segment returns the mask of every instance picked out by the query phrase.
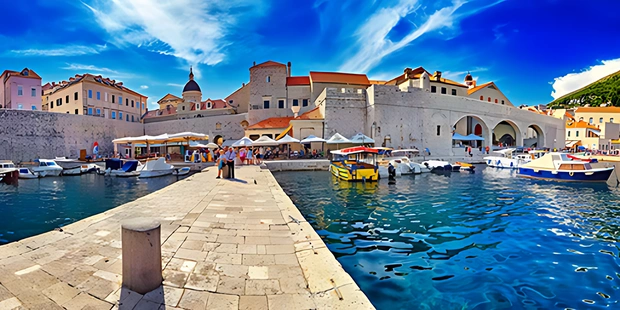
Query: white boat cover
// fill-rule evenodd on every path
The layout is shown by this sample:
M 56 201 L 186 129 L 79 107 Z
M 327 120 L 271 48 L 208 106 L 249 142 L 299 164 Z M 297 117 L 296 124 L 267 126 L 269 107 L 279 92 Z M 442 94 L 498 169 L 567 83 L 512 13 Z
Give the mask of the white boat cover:
M 254 140 L 252 145 L 255 146 L 277 146 L 278 144 L 279 143 L 275 140 L 267 136 L 263 136 L 255 140 Z
M 415 153 L 419 153 L 419 150 L 415 149 L 400 149 L 396 150 L 392 150 L 392 154 L 405 153 L 410 153 L 408 152 Z
M 166 163 L 164 158 L 162 157 L 161 157 L 156 160 L 151 160 L 146 162 L 146 163 L 142 169 L 142 171 L 150 171 L 169 170 L 173 168 L 173 166 L 171 165 Z

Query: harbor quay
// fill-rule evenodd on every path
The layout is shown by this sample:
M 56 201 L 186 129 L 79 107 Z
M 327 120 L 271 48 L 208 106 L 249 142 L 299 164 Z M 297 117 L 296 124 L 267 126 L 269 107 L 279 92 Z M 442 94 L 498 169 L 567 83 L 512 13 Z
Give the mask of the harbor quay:
M 281 188 L 269 170 L 254 166 L 245 166 L 236 169 L 237 180 L 215 180 L 216 169 L 208 169 L 129 203 L 49 232 L 5 245 L 0 247 L 0 309 L 363 309 L 374 309 L 365 295 L 337 261 L 318 235 Z M 122 222 L 138 218 L 155 220 L 161 222 L 161 247 L 163 283 L 159 288 L 143 295 L 123 287 L 121 228 Z

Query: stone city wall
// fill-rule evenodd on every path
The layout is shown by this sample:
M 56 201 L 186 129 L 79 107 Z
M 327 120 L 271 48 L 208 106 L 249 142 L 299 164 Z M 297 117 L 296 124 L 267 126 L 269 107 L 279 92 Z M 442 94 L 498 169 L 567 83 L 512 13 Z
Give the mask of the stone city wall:
M 349 138 L 358 133 L 365 132 L 367 118 L 366 99 L 366 91 L 362 89 L 348 88 L 325 88 L 323 92 L 317 97 L 316 104 L 321 105 L 321 109 L 325 118 L 324 136 L 327 139 L 336 133 L 339 133 Z
M 14 110 L 0 110 L 0 159 L 11 160 L 15 162 L 30 161 L 39 158 L 53 158 L 57 156 L 66 156 L 72 158 L 77 158 L 81 149 L 86 149 L 88 155 L 92 154 L 92 148 L 95 141 L 99 144 L 100 154 L 111 154 L 114 150 L 112 140 L 121 137 L 143 135 L 143 124 L 109 119 L 100 117 L 36 111 Z

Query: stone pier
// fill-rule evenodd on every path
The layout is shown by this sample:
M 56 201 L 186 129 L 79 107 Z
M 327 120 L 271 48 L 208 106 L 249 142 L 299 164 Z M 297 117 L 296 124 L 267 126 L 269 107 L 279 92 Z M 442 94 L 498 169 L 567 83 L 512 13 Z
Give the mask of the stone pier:
M 236 170 L 237 180 L 215 180 L 215 169 L 193 175 L 161 190 L 111 210 L 66 226 L 60 231 L 53 231 L 6 245 L 0 247 L 0 309 L 277 309 L 374 309 L 371 304 L 352 279 L 342 268 L 320 238 L 284 192 L 268 170 L 245 166 Z M 163 285 L 155 291 L 142 295 L 122 287 L 121 222 L 129 218 L 157 218 L 161 223 Z

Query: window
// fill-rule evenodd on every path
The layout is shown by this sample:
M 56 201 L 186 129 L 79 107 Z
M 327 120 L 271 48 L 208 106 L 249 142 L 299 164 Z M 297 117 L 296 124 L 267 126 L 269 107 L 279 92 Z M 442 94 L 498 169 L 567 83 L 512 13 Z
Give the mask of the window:
M 279 99 L 278 102 L 278 108 L 282 109 L 285 108 L 285 101 L 283 99 Z
M 603 123 L 603 118 L 602 117 L 599 119 L 599 123 Z
M 452 95 L 455 96 L 457 95 L 457 90 L 456 89 L 452 89 L 451 92 Z
M 23 86 L 19 85 L 18 86 L 18 96 L 23 96 Z
M 585 118 L 581 117 L 579 119 L 580 121 L 584 121 L 582 120 Z
M 74 95 L 74 100 L 77 101 L 78 99 L 78 92 L 75 92 Z
M 62 99 L 60 98 L 56 100 L 56 105 L 57 107 L 62 105 Z
M 579 131 L 576 131 L 575 136 L 575 137 L 579 137 Z
M 97 100 L 101 100 L 101 96 L 100 92 L 97 92 L 96 94 L 96 98 Z
M 101 110 L 100 109 L 96 109 L 96 115 L 101 115 Z
M 34 105 L 31 106 L 32 110 L 37 110 L 36 106 Z
M 610 118 L 610 122 L 613 123 L 614 122 L 614 118 Z
M 270 101 L 268 100 L 264 100 L 264 109 L 269 109 Z
M 93 113 L 93 109 L 89 107 L 88 110 L 88 115 L 92 115 Z
M 444 87 L 442 87 L 441 90 L 441 94 L 447 94 L 447 89 Z
M 116 119 L 116 113 L 117 112 L 113 111 L 111 113 L 111 119 Z
M 308 106 L 308 101 L 310 100 L 306 99 L 303 99 L 302 102 L 302 106 L 304 107 Z
M 491 102 L 491 98 L 489 96 L 488 98 L 488 102 Z
M 118 99 L 119 105 L 122 105 L 123 99 L 122 101 L 122 96 L 119 96 Z
M 126 118 L 127 123 L 129 120 L 129 116 L 127 113 Z
M 119 118 L 117 119 L 122 120 L 123 118 L 123 113 L 119 111 Z
M 92 100 L 92 90 L 88 90 L 88 98 L 91 98 Z
M 31 97 L 36 97 L 36 88 L 31 88 Z
M 23 109 L 23 105 L 22 104 L 18 104 L 18 109 L 21 110 Z
M 221 130 L 222 126 L 221 127 L 221 123 L 217 122 L 216 125 L 216 130 Z
M 505 101 L 503 100 L 501 100 L 501 104 L 504 105 L 505 103 Z
M 567 136 L 570 137 L 571 136 L 571 132 L 569 131 L 567 131 Z
M 437 91 L 436 86 L 431 86 L 431 93 L 436 93 Z
M 106 93 L 108 92 L 104 93 L 104 101 L 108 102 L 108 93 Z
M 77 116 L 79 113 L 78 109 L 75 109 L 74 112 Z
M 497 103 L 498 103 L 498 99 L 495 99 L 494 102 Z
M 67 103 L 68 105 L 69 101 L 69 95 L 66 95 L 65 99 L 65 103 Z
M 126 98 L 126 106 L 129 106 L 129 100 L 130 99 Z
M 183 104 L 182 108 L 183 112 L 185 110 L 185 106 Z
M 437 136 L 440 136 L 441 128 L 441 127 L 442 126 L 438 125 L 437 124 L 436 131 Z
M 53 109 L 54 107 L 54 103 L 52 100 L 50 103 L 50 109 Z
M 112 103 L 115 103 L 115 95 L 113 95 L 111 96 L 112 100 Z
M 592 124 L 593 124 L 593 119 L 591 116 L 589 119 L 589 123 Z
M 134 100 L 131 100 L 131 107 L 134 107 Z
M 292 105 L 295 106 L 299 106 L 299 102 L 298 101 L 300 100 L 296 99 L 293 99 L 293 101 Z
M 482 96 L 480 96 L 480 100 L 483 101 L 484 99 L 484 97 Z
M 132 115 L 131 118 L 131 122 L 134 122 L 134 115 Z
M 266 82 L 269 83 L 270 81 L 270 76 L 267 76 L 266 78 Z

